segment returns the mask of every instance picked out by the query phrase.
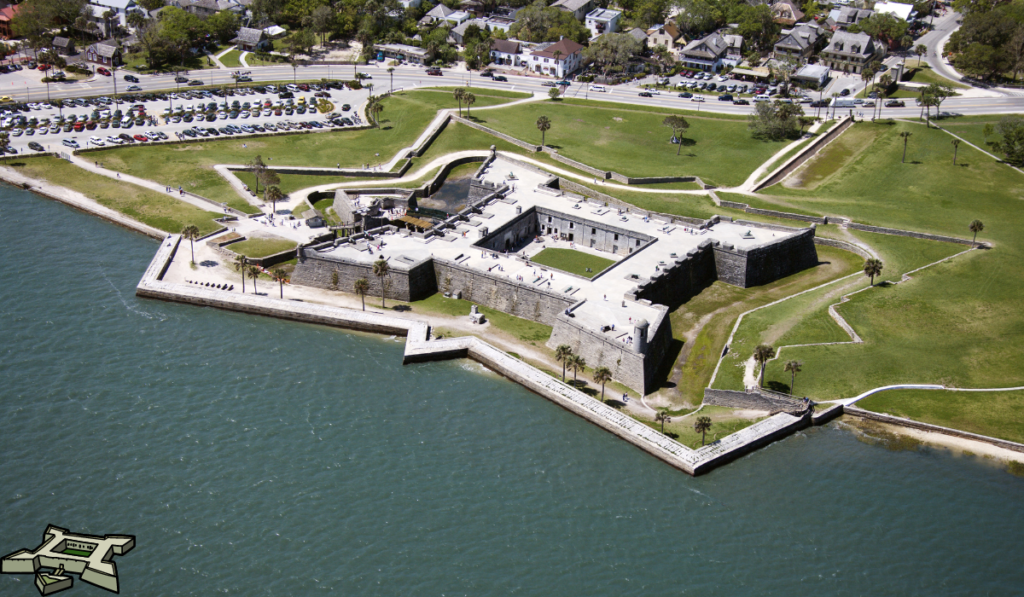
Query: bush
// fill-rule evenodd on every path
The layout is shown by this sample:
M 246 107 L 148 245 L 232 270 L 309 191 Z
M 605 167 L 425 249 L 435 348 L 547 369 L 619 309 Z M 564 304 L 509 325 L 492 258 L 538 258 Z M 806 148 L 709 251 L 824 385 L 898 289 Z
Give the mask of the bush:
M 362 83 L 358 80 L 353 80 L 349 81 L 345 81 L 346 85 L 353 90 L 359 90 L 363 87 Z

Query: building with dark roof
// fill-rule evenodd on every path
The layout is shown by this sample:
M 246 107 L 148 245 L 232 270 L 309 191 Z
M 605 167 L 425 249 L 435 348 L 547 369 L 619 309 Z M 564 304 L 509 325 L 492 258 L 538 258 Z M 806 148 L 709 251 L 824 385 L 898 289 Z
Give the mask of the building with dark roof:
M 722 62 L 728 49 L 728 45 L 722 36 L 717 33 L 713 33 L 703 38 L 692 41 L 680 51 L 680 58 L 686 67 L 704 71 L 717 71 L 721 70 Z
M 855 74 L 861 73 L 866 65 L 870 63 L 879 53 L 879 49 L 869 35 L 861 33 L 851 33 L 847 31 L 839 31 L 834 34 L 829 44 L 820 54 L 821 64 L 825 65 L 832 69 Z
M 237 49 L 244 51 L 253 51 L 264 48 L 267 44 L 266 33 L 261 29 L 257 29 L 241 27 L 235 39 L 230 40 L 232 44 L 236 45 Z
M 85 60 L 106 66 L 120 66 L 122 63 L 122 53 L 120 49 L 113 40 L 107 40 L 91 45 L 85 50 Z

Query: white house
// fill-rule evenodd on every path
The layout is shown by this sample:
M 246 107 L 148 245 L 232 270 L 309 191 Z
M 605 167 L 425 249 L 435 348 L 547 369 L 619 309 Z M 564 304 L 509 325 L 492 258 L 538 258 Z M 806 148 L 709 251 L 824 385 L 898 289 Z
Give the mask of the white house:
M 532 72 L 563 78 L 579 69 L 581 65 L 583 46 L 569 39 L 564 38 L 558 42 L 542 47 L 538 47 L 530 52 L 527 63 Z
M 874 8 L 875 13 L 880 14 L 890 14 L 900 19 L 908 22 L 914 20 L 917 14 L 914 9 L 913 5 L 894 2 L 883 1 L 875 3 Z
M 502 66 L 523 67 L 526 63 L 520 42 L 512 40 L 493 39 L 490 54 L 492 62 L 497 65 Z
M 613 33 L 618 31 L 618 24 L 622 13 L 617 10 L 597 8 L 586 15 L 584 23 L 586 27 L 590 30 L 592 38 L 607 33 Z

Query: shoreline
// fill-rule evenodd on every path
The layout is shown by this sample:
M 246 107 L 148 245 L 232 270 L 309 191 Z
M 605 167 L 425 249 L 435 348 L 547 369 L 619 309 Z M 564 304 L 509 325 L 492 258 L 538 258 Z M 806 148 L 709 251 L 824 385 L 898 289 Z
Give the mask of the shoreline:
M 912 439 L 932 449 L 940 449 L 954 455 L 976 457 L 990 462 L 1008 466 L 1012 463 L 1024 464 L 1024 453 L 1008 450 L 985 442 L 960 438 L 936 432 L 924 431 L 898 424 L 863 418 L 853 415 L 848 418 L 843 417 L 839 422 L 843 425 L 869 435 L 871 431 L 879 431 Z

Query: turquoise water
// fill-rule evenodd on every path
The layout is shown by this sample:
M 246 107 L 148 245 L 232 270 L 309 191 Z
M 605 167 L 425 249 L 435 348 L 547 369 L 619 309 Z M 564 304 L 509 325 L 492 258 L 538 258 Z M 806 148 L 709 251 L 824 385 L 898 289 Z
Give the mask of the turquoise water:
M 465 361 L 402 367 L 402 344 L 384 338 L 135 298 L 134 288 L 157 246 L 153 241 L 21 191 L 0 187 L 0 308 L 3 321 L 0 399 L 0 554 L 37 545 L 50 522 L 77 532 L 135 534 L 137 549 L 117 559 L 124 595 L 677 595 L 1020 595 L 1023 480 L 986 463 L 937 451 L 893 452 L 858 441 L 854 434 L 835 424 L 798 434 L 703 477 L 692 479 L 544 400 Z M 2 575 L 0 596 L 37 595 L 28 575 Z M 78 595 L 108 594 L 76 580 Z

